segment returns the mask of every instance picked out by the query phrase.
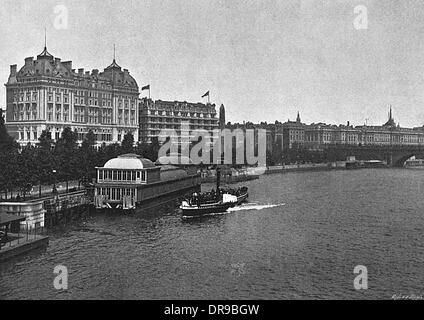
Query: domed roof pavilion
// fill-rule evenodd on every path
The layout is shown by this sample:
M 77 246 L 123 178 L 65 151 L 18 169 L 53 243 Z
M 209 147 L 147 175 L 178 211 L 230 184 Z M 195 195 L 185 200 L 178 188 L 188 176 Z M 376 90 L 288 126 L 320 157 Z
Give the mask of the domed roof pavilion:
M 150 159 L 143 158 L 139 155 L 135 154 L 123 154 L 106 162 L 103 168 L 108 169 L 114 169 L 135 170 L 146 169 L 155 167 L 155 165 Z

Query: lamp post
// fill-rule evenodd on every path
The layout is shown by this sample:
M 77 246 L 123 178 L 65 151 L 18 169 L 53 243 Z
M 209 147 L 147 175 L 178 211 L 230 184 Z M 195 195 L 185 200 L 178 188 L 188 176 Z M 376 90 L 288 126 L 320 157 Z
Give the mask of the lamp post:
M 56 186 L 56 175 L 57 171 L 56 170 L 52 170 L 52 171 L 54 178 L 54 182 L 52 192 L 53 195 L 57 195 L 58 192 Z

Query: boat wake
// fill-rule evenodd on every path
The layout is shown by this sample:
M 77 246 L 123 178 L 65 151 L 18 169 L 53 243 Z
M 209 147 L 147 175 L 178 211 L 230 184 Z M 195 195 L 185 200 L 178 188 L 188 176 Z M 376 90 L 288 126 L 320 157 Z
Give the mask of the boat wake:
M 228 212 L 242 211 L 245 210 L 260 210 L 270 208 L 277 207 L 285 205 L 285 203 L 275 204 L 264 204 L 250 203 L 247 203 L 231 208 L 228 209 Z

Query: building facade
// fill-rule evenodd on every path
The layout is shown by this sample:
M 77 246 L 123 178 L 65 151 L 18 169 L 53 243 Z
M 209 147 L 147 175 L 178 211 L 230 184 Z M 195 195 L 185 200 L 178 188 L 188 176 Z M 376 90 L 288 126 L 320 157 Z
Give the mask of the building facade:
M 226 128 L 232 131 L 239 129 L 243 131 L 245 135 L 247 130 L 253 130 L 255 138 L 255 150 L 257 149 L 257 145 L 259 142 L 258 135 L 259 137 L 259 130 L 264 130 L 266 135 L 266 150 L 267 154 L 278 154 L 282 152 L 283 140 L 283 134 L 282 127 L 280 122 L 276 121 L 275 123 L 271 124 L 264 122 L 257 124 L 251 122 L 235 123 L 227 123 Z
M 320 150 L 330 145 L 376 146 L 405 145 L 424 145 L 424 127 L 406 128 L 396 125 L 390 109 L 388 122 L 380 126 L 371 126 L 365 125 L 353 127 L 349 122 L 345 125 L 331 125 L 323 123 L 315 123 L 308 125 L 301 122 L 299 114 L 296 121 L 288 121 L 282 124 L 283 138 L 283 149 L 287 149 L 299 147 L 305 148 L 311 150 Z
M 26 58 L 24 66 L 18 71 L 16 65 L 11 65 L 9 78 L 6 84 L 6 125 L 10 134 L 22 145 L 36 143 L 43 130 L 49 130 L 51 137 L 54 141 L 58 140 L 64 128 L 69 127 L 78 134 L 78 141 L 82 141 L 89 130 L 93 131 L 97 138 L 97 144 L 121 141 L 126 133 L 132 133 L 136 142 L 138 138 L 138 113 L 139 91 L 137 83 L 126 68 L 122 70 L 115 60 L 102 72 L 96 69 L 88 72 L 81 68 L 76 71 L 72 66 L 72 61 L 64 61 L 51 55 L 45 47 L 42 53 L 38 55 L 36 60 L 32 57 Z
M 142 98 L 139 104 L 139 122 L 140 142 L 151 143 L 153 138 L 158 137 L 162 129 L 167 129 L 174 130 L 177 135 L 177 139 L 181 139 L 182 129 L 182 123 L 188 123 L 188 131 L 197 130 L 205 130 L 209 132 L 212 138 L 214 138 L 219 127 L 215 104 L 194 103 L 173 101 L 166 101 L 158 100 L 154 101 L 148 98 Z

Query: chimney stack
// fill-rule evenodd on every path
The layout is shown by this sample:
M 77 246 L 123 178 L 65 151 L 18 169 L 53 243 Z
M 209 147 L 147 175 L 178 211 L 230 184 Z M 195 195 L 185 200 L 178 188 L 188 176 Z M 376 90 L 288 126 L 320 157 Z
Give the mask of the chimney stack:
M 14 65 L 10 65 L 10 74 L 11 76 L 15 76 L 17 72 L 17 66 L 15 63 Z
M 64 65 L 67 69 L 72 70 L 72 61 L 65 61 L 61 63 L 63 64 L 61 65 Z
M 25 58 L 25 65 L 28 65 L 33 63 L 33 57 L 29 57 Z

